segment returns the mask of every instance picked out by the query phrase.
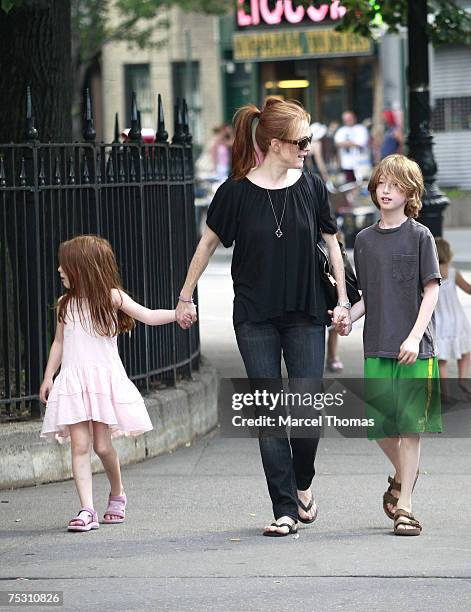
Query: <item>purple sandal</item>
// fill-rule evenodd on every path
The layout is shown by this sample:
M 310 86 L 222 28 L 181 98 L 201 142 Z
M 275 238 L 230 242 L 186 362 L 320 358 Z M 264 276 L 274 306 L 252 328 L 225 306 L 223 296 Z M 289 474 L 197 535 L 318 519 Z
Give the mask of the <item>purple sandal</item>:
M 126 495 L 125 494 L 116 496 L 109 495 L 108 506 L 104 514 L 103 523 L 110 524 L 115 524 L 124 522 L 125 516 L 125 509 L 127 501 Z M 108 519 L 105 516 L 116 516 L 120 518 Z
M 99 528 L 98 518 L 97 514 L 93 508 L 84 507 L 79 510 L 77 516 L 70 520 L 68 526 L 68 531 L 74 531 L 83 532 L 88 531 Z M 86 521 L 78 515 L 83 512 L 88 513 L 88 521 Z M 83 524 L 79 525 L 72 525 L 71 522 L 79 522 L 79 521 Z

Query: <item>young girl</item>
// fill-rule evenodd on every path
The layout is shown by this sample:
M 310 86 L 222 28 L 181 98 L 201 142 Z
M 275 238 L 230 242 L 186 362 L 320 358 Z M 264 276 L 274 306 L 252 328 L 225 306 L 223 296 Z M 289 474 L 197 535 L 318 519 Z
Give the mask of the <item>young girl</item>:
M 453 255 L 449 243 L 441 238 L 435 238 L 443 282 L 440 290 L 436 313 L 438 361 L 441 380 L 448 378 L 447 361 L 451 359 L 456 359 L 458 363 L 458 370 L 459 384 L 471 400 L 471 390 L 467 384 L 468 372 L 470 360 L 471 342 L 471 328 L 459 299 L 456 287 L 458 287 L 466 293 L 471 295 L 471 286 L 455 268 L 450 265 Z
M 127 376 L 117 350 L 117 334 L 132 330 L 136 319 L 151 326 L 175 322 L 175 310 L 150 310 L 133 301 L 122 289 L 114 253 L 108 241 L 97 236 L 83 235 L 61 244 L 59 250 L 59 274 L 66 290 L 59 300 L 57 307 L 57 327 L 40 391 L 40 400 L 47 405 L 41 436 L 49 441 L 65 441 L 70 435 L 73 474 L 81 505 L 79 512 L 69 523 L 68 531 L 88 531 L 99 527 L 92 497 L 91 442 L 105 469 L 111 489 L 103 523 L 120 523 L 124 521 L 126 500 L 121 478 L 119 460 L 111 441 L 112 435 L 139 435 L 153 428 L 140 393 Z M 62 370 L 53 382 L 53 377 L 60 365 Z
M 394 520 L 394 534 L 400 536 L 419 536 L 423 528 L 412 512 L 412 492 L 417 479 L 420 451 L 420 434 L 424 432 L 440 432 L 442 427 L 438 367 L 434 337 L 433 313 L 438 299 L 440 277 L 439 262 L 433 237 L 429 229 L 415 220 L 421 207 L 420 199 L 424 189 L 422 174 L 418 165 L 402 155 L 394 154 L 383 159 L 373 173 L 368 186 L 373 201 L 380 210 L 381 217 L 379 222 L 361 231 L 355 240 L 354 255 L 357 278 L 362 291 L 362 299 L 351 308 L 351 320 L 355 321 L 365 314 L 364 341 L 367 416 L 374 418 L 374 425 L 368 430 L 368 437 L 375 439 L 392 464 L 395 473 L 383 498 L 383 508 L 388 517 Z M 340 334 L 350 333 L 351 325 L 337 324 Z

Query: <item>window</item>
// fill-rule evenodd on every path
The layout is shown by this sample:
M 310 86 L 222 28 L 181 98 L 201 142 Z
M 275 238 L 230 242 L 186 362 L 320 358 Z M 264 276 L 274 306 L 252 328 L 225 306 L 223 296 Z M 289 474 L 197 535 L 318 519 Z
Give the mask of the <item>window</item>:
M 432 116 L 432 129 L 437 132 L 442 131 L 456 131 L 471 130 L 471 96 L 466 97 L 440 98 L 435 99 L 435 104 Z
M 185 98 L 188 107 L 189 123 L 190 132 L 193 137 L 193 142 L 197 145 L 202 144 L 203 136 L 202 137 L 201 109 L 202 105 L 201 100 L 200 84 L 199 61 L 192 61 L 190 62 L 174 62 L 172 65 L 172 75 L 173 103 L 175 104 L 177 98 Z
M 150 127 L 155 129 L 153 107 L 152 103 L 153 99 L 150 83 L 150 69 L 149 64 L 128 64 L 124 66 L 125 74 L 125 105 L 126 127 L 130 127 L 131 117 L 131 109 L 132 91 L 136 92 L 137 107 L 141 115 L 141 127 Z

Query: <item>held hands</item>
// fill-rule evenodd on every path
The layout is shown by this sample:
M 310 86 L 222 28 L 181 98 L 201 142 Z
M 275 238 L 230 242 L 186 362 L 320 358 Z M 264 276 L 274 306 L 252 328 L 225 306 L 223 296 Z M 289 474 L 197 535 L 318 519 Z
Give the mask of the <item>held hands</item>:
M 419 352 L 419 348 L 420 340 L 412 336 L 409 336 L 401 345 L 399 354 L 397 358 L 400 364 L 407 365 L 411 365 L 415 363 L 417 359 Z
M 188 329 L 191 325 L 197 321 L 196 307 L 193 303 L 178 301 L 175 311 L 176 321 L 182 329 Z
M 342 306 L 336 306 L 333 311 L 331 310 L 328 311 L 332 318 L 332 324 L 335 330 L 339 335 L 343 336 L 347 336 L 351 331 L 352 327 L 352 323 L 350 315 L 350 311 L 346 308 Z
M 48 403 L 47 402 L 48 397 L 53 387 L 53 380 L 48 378 L 48 379 L 45 378 L 42 383 L 39 392 L 39 397 L 40 401 L 44 404 Z

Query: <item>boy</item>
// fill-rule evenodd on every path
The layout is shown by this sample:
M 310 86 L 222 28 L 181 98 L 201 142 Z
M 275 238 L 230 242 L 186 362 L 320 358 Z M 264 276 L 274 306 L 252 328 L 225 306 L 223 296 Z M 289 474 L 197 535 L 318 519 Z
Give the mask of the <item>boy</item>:
M 368 435 L 376 440 L 395 468 L 395 477 L 389 479 L 390 486 L 383 497 L 383 507 L 387 515 L 394 520 L 394 535 L 409 536 L 420 535 L 422 527 L 412 514 L 411 495 L 417 478 L 420 452 L 420 432 L 441 432 L 441 414 L 433 312 L 438 299 L 439 286 L 441 277 L 435 243 L 430 230 L 415 220 L 422 205 L 420 199 L 424 190 L 423 179 L 419 166 L 404 156 L 393 154 L 381 161 L 374 171 L 368 186 L 373 201 L 382 214 L 379 222 L 361 231 L 355 240 L 354 255 L 358 283 L 362 290 L 362 300 L 353 306 L 351 313 L 352 322 L 365 315 L 363 339 L 364 346 L 367 410 L 375 422 Z M 340 323 L 336 326 L 342 335 L 347 335 L 352 327 Z

